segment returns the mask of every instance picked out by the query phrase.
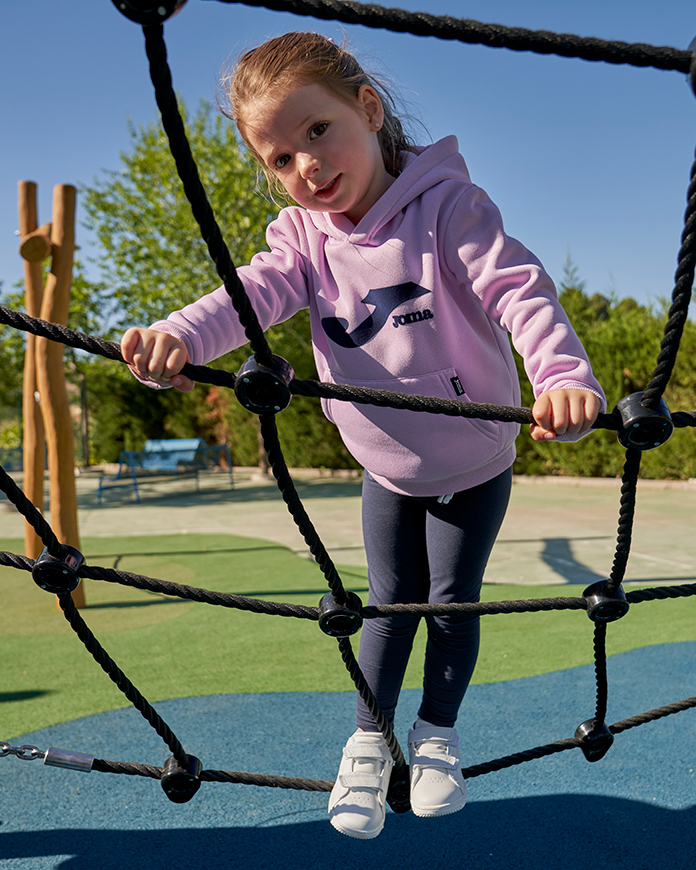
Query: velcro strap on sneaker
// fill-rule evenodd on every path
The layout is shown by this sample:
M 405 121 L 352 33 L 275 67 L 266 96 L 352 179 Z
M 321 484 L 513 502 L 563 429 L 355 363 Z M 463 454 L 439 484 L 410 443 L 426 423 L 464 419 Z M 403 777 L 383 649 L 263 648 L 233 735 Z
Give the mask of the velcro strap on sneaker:
M 412 767 L 435 767 L 456 769 L 459 764 L 459 758 L 449 755 L 442 755 L 430 756 L 419 754 L 412 761 Z
M 366 744 L 361 743 L 344 746 L 343 753 L 346 758 L 380 758 L 384 760 L 390 759 L 391 755 L 387 746 L 378 744 Z
M 342 787 L 347 788 L 363 787 L 379 789 L 384 787 L 382 776 L 377 774 L 361 773 L 350 773 L 348 774 L 339 775 L 339 779 Z

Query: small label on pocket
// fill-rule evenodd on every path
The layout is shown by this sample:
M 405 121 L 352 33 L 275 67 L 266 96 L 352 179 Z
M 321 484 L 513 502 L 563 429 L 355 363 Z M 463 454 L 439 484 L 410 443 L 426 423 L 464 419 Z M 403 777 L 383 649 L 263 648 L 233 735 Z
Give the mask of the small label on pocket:
M 455 376 L 450 379 L 454 389 L 457 396 L 460 396 L 464 394 L 464 390 L 462 386 L 461 382 L 458 376 Z

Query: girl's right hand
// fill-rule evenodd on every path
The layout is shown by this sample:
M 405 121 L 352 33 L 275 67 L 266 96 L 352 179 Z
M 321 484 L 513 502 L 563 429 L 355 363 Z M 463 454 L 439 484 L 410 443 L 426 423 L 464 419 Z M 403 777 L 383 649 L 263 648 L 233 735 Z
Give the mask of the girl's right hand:
M 163 387 L 172 387 L 183 392 L 188 392 L 193 389 L 195 382 L 179 372 L 189 360 L 188 352 L 183 341 L 167 333 L 145 328 L 131 328 L 124 333 L 120 345 L 122 356 L 133 372 L 141 379 L 153 382 Z

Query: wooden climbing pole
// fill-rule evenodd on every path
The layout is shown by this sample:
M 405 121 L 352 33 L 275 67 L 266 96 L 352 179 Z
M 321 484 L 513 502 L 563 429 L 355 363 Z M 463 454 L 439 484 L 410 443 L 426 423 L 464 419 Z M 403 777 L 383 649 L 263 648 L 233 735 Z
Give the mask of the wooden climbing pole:
M 23 405 L 24 435 L 24 492 L 37 507 L 43 511 L 44 457 L 48 454 L 51 526 L 61 543 L 80 549 L 75 478 L 75 446 L 63 362 L 63 345 L 44 338 L 28 335 L 25 359 Z M 76 190 L 72 185 L 56 185 L 53 192 L 52 223 L 39 227 L 35 182 L 19 181 L 19 199 L 20 253 L 25 261 L 26 308 L 29 315 L 67 326 L 74 254 Z M 25 532 L 25 554 L 36 559 L 44 546 L 28 523 Z M 77 607 L 85 606 L 84 590 L 81 586 L 71 594 Z M 50 267 L 44 284 L 42 263 L 50 257 Z

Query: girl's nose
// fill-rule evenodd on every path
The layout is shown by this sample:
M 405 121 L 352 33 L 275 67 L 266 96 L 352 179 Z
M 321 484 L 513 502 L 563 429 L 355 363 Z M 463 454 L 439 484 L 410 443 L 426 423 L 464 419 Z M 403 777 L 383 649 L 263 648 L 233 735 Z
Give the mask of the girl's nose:
M 303 178 L 307 179 L 318 170 L 319 166 L 317 159 L 311 154 L 303 153 L 305 154 L 298 154 L 297 161 L 300 173 Z

